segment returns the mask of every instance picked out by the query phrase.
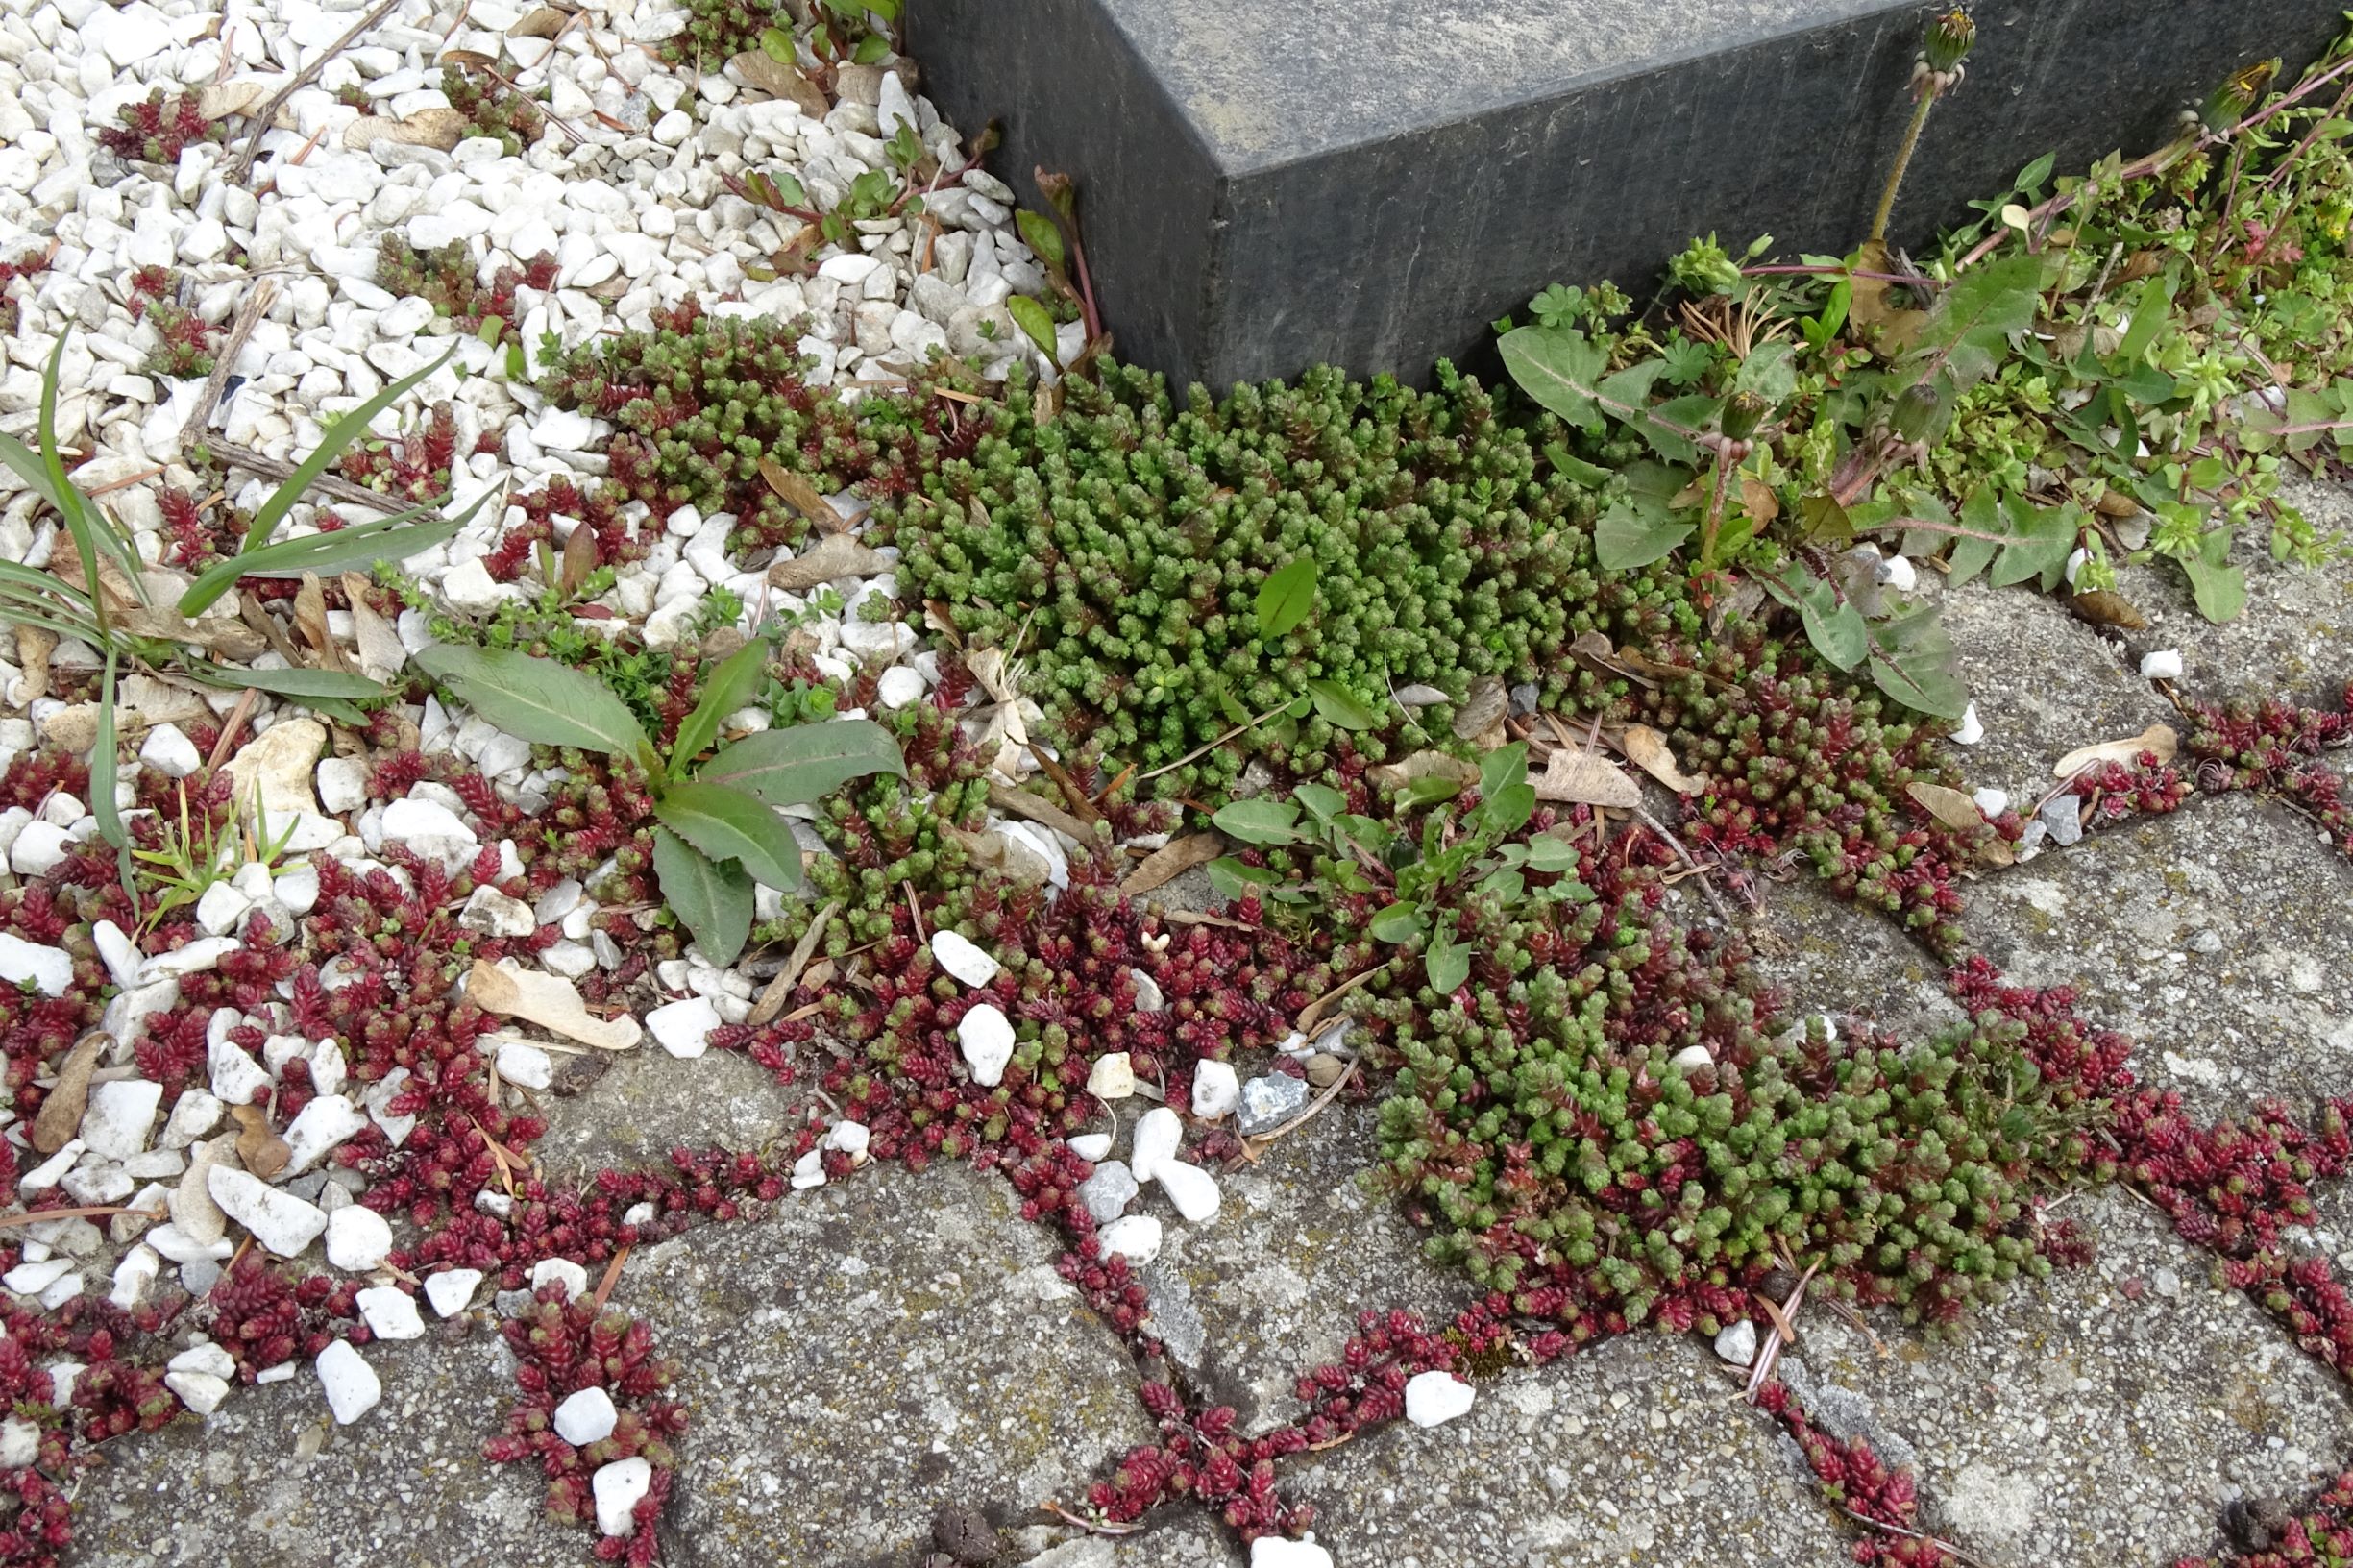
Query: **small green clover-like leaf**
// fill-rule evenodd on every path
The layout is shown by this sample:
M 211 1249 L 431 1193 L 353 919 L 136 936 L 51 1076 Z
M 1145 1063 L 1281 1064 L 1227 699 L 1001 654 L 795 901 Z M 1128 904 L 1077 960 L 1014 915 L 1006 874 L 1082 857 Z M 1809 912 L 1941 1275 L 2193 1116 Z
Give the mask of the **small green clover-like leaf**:
M 1409 942 L 1420 936 L 1427 929 L 1427 922 L 1418 907 L 1407 904 L 1393 904 L 1377 913 L 1368 923 L 1366 929 L 1375 940 L 1393 943 Z
M 2202 536 L 2198 555 L 2182 561 L 2198 611 L 2209 621 L 2219 625 L 2237 619 L 2244 610 L 2246 599 L 2246 576 L 2243 569 L 2227 562 L 2232 537 L 2229 529 L 2219 529 Z
M 1066 266 L 1066 253 L 1063 236 L 1054 223 L 1043 215 L 1025 209 L 1016 212 L 1016 221 L 1022 239 L 1036 256 L 1048 267 L 1059 272 Z
M 1442 994 L 1449 994 L 1460 988 L 1468 979 L 1471 950 L 1464 944 L 1458 943 L 1444 929 L 1434 929 L 1425 955 L 1425 971 L 1432 989 Z
M 1658 513 L 1647 513 L 1630 501 L 1620 500 L 1605 510 L 1595 526 L 1596 557 L 1605 570 L 1622 573 L 1630 572 L 1659 560 L 1686 542 L 1696 530 L 1696 523 Z

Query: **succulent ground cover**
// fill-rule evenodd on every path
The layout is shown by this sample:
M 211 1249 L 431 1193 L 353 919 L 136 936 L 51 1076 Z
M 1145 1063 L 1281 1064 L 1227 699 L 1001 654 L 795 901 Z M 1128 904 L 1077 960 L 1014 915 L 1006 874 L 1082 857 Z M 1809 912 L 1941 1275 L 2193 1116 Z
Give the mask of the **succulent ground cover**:
M 2339 1100 L 2203 1123 L 2134 1075 L 2131 1041 L 1973 953 L 1966 887 L 2055 819 L 1963 795 L 1933 631 L 1901 606 L 1906 557 L 1849 552 L 1843 532 L 1774 540 L 1744 464 L 1808 526 L 1809 484 L 1900 439 L 1981 466 L 2008 404 L 2043 398 L 2024 372 L 1955 369 L 2050 322 L 2084 329 L 2116 417 L 2227 443 L 2168 378 L 2215 352 L 2193 334 L 2098 350 L 2099 296 L 2075 305 L 2048 209 L 2013 226 L 2036 267 L 1909 282 L 1924 319 L 1777 354 L 1794 297 L 1709 306 L 1718 257 L 1695 248 L 1683 328 L 1617 330 L 1604 290 L 1539 305 L 1542 361 L 1585 367 L 1563 396 L 1499 394 L 1447 371 L 1429 394 L 1317 373 L 1213 403 L 1053 336 L 1076 246 L 1033 222 L 1041 354 L 941 362 L 842 397 L 806 321 L 650 298 L 622 331 L 552 344 L 524 325 L 570 263 L 384 238 L 376 282 L 462 331 L 469 378 L 530 382 L 529 448 L 596 440 L 602 470 L 531 483 L 478 556 L 483 596 L 386 574 L 254 596 L 244 619 L 279 659 L 365 660 L 369 625 L 403 649 L 365 712 L 206 704 L 173 726 L 186 756 L 125 775 L 51 729 L 66 702 L 111 711 L 99 664 L 53 661 L 41 736 L 0 773 L 15 877 L 0 897 L 13 984 L 0 990 L 21 1220 L 0 1234 L 9 1466 L 0 1561 L 52 1561 L 72 1529 L 65 1483 L 110 1443 L 310 1363 L 338 1421 L 362 1419 L 380 1391 L 358 1349 L 466 1314 L 486 1284 L 521 1396 L 482 1453 L 542 1468 L 552 1519 L 595 1524 L 597 1557 L 646 1563 L 695 1436 L 649 1325 L 608 1297 L 624 1256 L 702 1223 L 748 1220 L 877 1159 L 996 1171 L 1065 1245 L 1058 1271 L 1130 1350 L 1153 1437 L 1109 1465 L 1067 1517 L 1106 1533 L 1197 1506 L 1273 1562 L 1316 1514 L 1287 1482 L 1309 1453 L 1459 1413 L 1484 1379 L 1638 1331 L 1755 1331 L 1752 1391 L 1858 1530 L 1858 1561 L 1939 1564 L 1911 1476 L 1815 1421 L 1771 1373 L 1803 1301 L 1882 1310 L 1939 1330 L 2093 1244 L 2050 1206 L 2088 1184 L 2129 1182 L 2310 1352 L 2341 1367 L 2353 1319 L 2336 1266 L 2286 1235 L 2353 1153 Z M 1163 1222 L 1099 1197 L 1114 1144 L 1091 1127 L 1142 1083 L 1163 1101 L 1132 1127 L 1127 1170 L 1205 1224 L 1228 1175 L 1292 1122 L 1244 1120 L 1248 1100 L 1378 1102 L 1379 1186 L 1483 1293 L 1445 1324 L 1368 1304 L 1341 1356 L 1296 1380 L 1297 1411 L 1256 1428 L 1171 1366 L 1143 1277 Z M 570 1179 L 539 1164 L 554 1066 L 515 1017 L 585 1041 L 639 1031 L 676 1055 L 740 1050 L 797 1096 L 789 1137 Z M 1940 964 L 1966 1023 L 1918 1038 L 1795 1010 L 1759 977 L 1728 902 L 1796 868 L 1907 928 Z M 2182 696 L 2187 740 L 2086 764 L 2053 795 L 2082 831 L 2238 790 L 2289 801 L 2344 843 L 2340 710 L 2208 706 Z M 672 880 L 691 765 L 843 716 L 895 754 L 694 848 L 727 894 L 728 937 Z M 891 56 L 894 15 L 695 13 L 673 47 L 761 54 L 822 95 Z M 398 438 L 352 448 L 338 479 L 395 504 L 435 497 L 510 443 L 435 404 Z M 2253 93 L 2133 192 L 2192 237 L 2174 289 L 2191 278 L 2215 177 L 2280 169 L 2207 137 L 2254 112 Z M 2334 141 L 2315 138 L 2313 188 L 2253 210 L 2304 235 L 2306 270 L 2260 282 L 2326 302 Z M 175 485 L 156 504 L 184 568 L 215 574 L 251 523 L 229 499 Z M 469 76 L 436 89 L 502 155 L 561 136 Z M 244 816 L 233 767 L 284 750 L 298 848 Z M 2051 575 L 2090 540 L 2024 520 L 2021 536 L 1918 529 Z M 2253 1521 L 2271 1551 L 2343 1535 L 2343 1484 Z M 1220 909 L 1148 903 L 1144 849 L 1207 867 Z M 129 1157 L 59 1155 L 106 1136 L 125 1081 L 153 1088 Z M 114 1291 L 47 1298 L 60 1254 L 119 1257 Z M 595 698 L 491 678 L 529 655 L 598 677 Z M 128 158 L 194 112 L 125 106 Z M 502 990 L 528 977 L 569 996 L 561 1030 Z M 91 798 L 111 806 L 123 843 L 69 831 Z M 90 1086 L 97 1030 L 135 1074 Z M 2222 491 L 2185 472 L 2164 504 Z M 1814 437 L 1775 433 L 1812 397 Z M 143 1147 L 165 1105 L 181 1142 Z

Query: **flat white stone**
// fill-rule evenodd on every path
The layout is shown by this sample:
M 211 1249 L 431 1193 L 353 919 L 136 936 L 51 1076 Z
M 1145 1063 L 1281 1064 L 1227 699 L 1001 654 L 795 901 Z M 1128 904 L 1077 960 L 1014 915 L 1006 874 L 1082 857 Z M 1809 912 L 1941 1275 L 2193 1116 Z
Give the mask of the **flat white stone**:
M 88 1150 L 110 1160 L 125 1160 L 143 1152 L 148 1146 L 148 1135 L 161 1101 L 162 1086 L 140 1078 L 94 1084 L 90 1089 L 86 1113 L 81 1125 L 81 1137 Z
M 551 1060 L 545 1051 L 525 1041 L 509 1041 L 501 1043 L 496 1059 L 497 1071 L 504 1081 L 528 1089 L 548 1090 L 552 1082 L 553 1067 Z
M 1111 1134 L 1096 1133 L 1076 1136 L 1068 1140 L 1070 1149 L 1082 1159 L 1093 1163 L 1101 1163 L 1110 1152 L 1113 1144 L 1113 1138 Z
M 244 1226 L 266 1250 L 287 1259 L 299 1255 L 325 1231 L 329 1216 L 321 1209 L 286 1191 L 274 1188 L 250 1173 L 215 1164 L 207 1171 L 208 1189 L 213 1200 L 230 1218 Z
M 986 1088 L 999 1085 L 1016 1044 L 1015 1029 L 1003 1012 L 992 1003 L 982 1003 L 968 1011 L 958 1024 L 959 1048 L 975 1083 Z
M 1155 1179 L 1183 1217 L 1189 1222 L 1202 1223 L 1213 1218 L 1220 1210 L 1221 1197 L 1215 1179 L 1201 1167 L 1180 1160 L 1165 1159 L 1155 1167 Z
M 604 1464 L 596 1471 L 591 1482 L 600 1531 L 609 1537 L 626 1536 L 634 1531 L 633 1509 L 650 1489 L 651 1472 L 650 1461 L 640 1456 Z
M 2168 649 L 2152 651 L 2144 656 L 2140 665 L 2140 674 L 2145 679 L 2179 679 L 2184 673 L 2184 660 L 2178 649 Z
M 429 1303 L 439 1315 L 446 1318 L 467 1310 L 483 1277 L 482 1271 L 472 1269 L 453 1269 L 426 1276 L 423 1288 Z
M 1193 1072 L 1191 1100 L 1194 1116 L 1207 1120 L 1216 1120 L 1234 1112 L 1240 1104 L 1240 1083 L 1236 1069 L 1224 1061 L 1205 1060 L 1197 1063 Z
M 363 1321 L 377 1339 L 403 1340 L 423 1337 L 425 1328 L 413 1297 L 396 1286 L 374 1286 L 357 1291 L 356 1300 Z
M 1159 1255 L 1164 1239 L 1163 1228 L 1159 1219 L 1146 1213 L 1122 1217 L 1102 1228 L 1097 1237 L 1105 1254 L 1126 1258 L 1133 1265 L 1143 1266 Z
M 140 1244 L 131 1249 L 116 1267 L 112 1279 L 112 1288 L 108 1298 L 111 1305 L 124 1311 L 133 1311 L 142 1304 L 148 1291 L 160 1272 L 161 1261 L 159 1254 L 146 1244 Z
M 575 1391 L 556 1406 L 552 1420 L 556 1434 L 573 1447 L 579 1448 L 610 1436 L 617 1424 L 618 1412 L 608 1393 L 601 1387 L 591 1386 Z
M 1137 1090 L 1129 1052 L 1112 1052 L 1098 1058 L 1091 1067 L 1086 1088 L 1089 1093 L 1106 1101 L 1117 1101 L 1132 1097 Z
M 1745 1368 L 1752 1365 L 1758 1347 L 1758 1335 L 1753 1322 L 1745 1319 L 1727 1326 L 1715 1336 L 1713 1347 L 1717 1355 L 1728 1364 Z
M 226 1399 L 231 1389 L 231 1382 L 219 1376 L 204 1372 L 171 1371 L 162 1380 L 166 1388 L 173 1392 L 191 1412 L 204 1417 L 213 1413 Z
M 252 1104 L 254 1093 L 273 1087 L 269 1074 L 241 1047 L 226 1039 L 212 1041 L 208 1048 L 208 1061 L 211 1093 L 226 1106 Z
M 12 984 L 31 983 L 43 996 L 61 997 L 72 984 L 73 965 L 71 955 L 62 948 L 34 943 L 9 934 L 0 934 L 0 980 Z
M 529 1286 L 535 1292 L 550 1282 L 560 1282 L 565 1288 L 567 1299 L 576 1299 L 589 1291 L 587 1270 L 579 1262 L 558 1258 L 542 1259 L 533 1267 L 529 1276 Z
M 184 1149 L 208 1134 L 217 1126 L 225 1114 L 225 1109 L 219 1097 L 205 1090 L 192 1088 L 182 1091 L 156 1143 L 162 1149 Z
M 393 1234 L 387 1221 L 377 1212 L 354 1202 L 330 1213 L 325 1231 L 325 1253 L 331 1266 L 350 1272 L 366 1272 L 381 1264 L 393 1248 Z
M 1468 1412 L 1476 1400 L 1472 1386 L 1445 1370 L 1434 1370 L 1419 1374 L 1408 1381 L 1405 1391 L 1407 1419 L 1415 1425 L 1426 1428 L 1437 1426 Z
M 1136 1125 L 1129 1164 L 1140 1182 L 1156 1180 L 1161 1163 L 1175 1158 L 1181 1146 L 1183 1131 L 1181 1118 L 1174 1110 L 1162 1105 L 1145 1114 Z
M 878 681 L 878 698 L 883 708 L 895 710 L 908 706 L 923 698 L 926 688 L 920 674 L 903 665 L 891 667 L 883 673 Z
M 1252 1544 L 1249 1568 L 1334 1568 L 1334 1559 L 1330 1552 L 1315 1542 L 1311 1535 L 1298 1541 L 1277 1536 L 1262 1536 Z
M 377 1375 L 352 1344 L 338 1338 L 317 1356 L 314 1366 L 337 1425 L 350 1425 L 375 1408 L 381 1398 L 381 1384 Z
M 934 933 L 930 941 L 931 952 L 943 969 L 965 985 L 978 987 L 990 984 L 1000 971 L 1000 966 L 993 956 L 957 932 L 943 929 Z
M 167 1363 L 167 1371 L 184 1371 L 198 1372 L 224 1379 L 233 1378 L 236 1374 L 235 1361 L 227 1349 L 215 1342 L 208 1341 L 174 1356 Z
M 291 1153 L 284 1174 L 292 1178 L 308 1170 L 331 1150 L 367 1127 L 368 1116 L 349 1099 L 339 1094 L 321 1094 L 310 1099 L 282 1134 Z
M 694 996 L 656 1008 L 645 1016 L 645 1024 L 663 1048 L 677 1059 L 697 1059 L 707 1050 L 709 1035 L 723 1022 L 714 1003 L 706 997 Z
M 40 1428 L 14 1415 L 0 1421 L 0 1467 L 14 1469 L 29 1469 L 37 1462 L 41 1436 Z M 57 1404 L 61 1407 L 67 1402 L 61 1391 L 57 1397 Z

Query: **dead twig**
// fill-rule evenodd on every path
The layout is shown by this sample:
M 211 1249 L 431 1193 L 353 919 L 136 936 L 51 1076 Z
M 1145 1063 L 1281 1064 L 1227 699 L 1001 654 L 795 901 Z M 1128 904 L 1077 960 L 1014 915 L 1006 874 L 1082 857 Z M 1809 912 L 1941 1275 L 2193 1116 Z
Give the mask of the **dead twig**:
M 379 25 L 398 7 L 399 0 L 382 0 L 304 68 L 298 71 L 253 114 L 253 126 L 228 181 L 232 185 L 245 185 L 259 150 L 259 142 L 287 102 L 318 76 L 326 64 L 364 34 Z
M 601 1315 L 620 1277 L 624 1265 L 631 1250 L 631 1244 L 625 1242 L 615 1252 L 593 1296 L 593 1305 L 597 1313 Z
M 135 1214 L 152 1220 L 167 1217 L 166 1212 L 146 1210 L 124 1206 L 91 1205 L 37 1211 L 0 1216 L 0 1228 L 13 1228 L 55 1219 L 101 1217 L 123 1214 Z
M 816 948 L 841 907 L 838 899 L 822 906 L 802 938 L 796 945 L 785 966 L 771 981 L 747 1017 L 746 1022 L 755 1027 L 763 1026 L 776 1017 L 808 966 Z
M 1896 1535 L 1927 1542 L 1943 1550 L 1959 1562 L 1973 1568 L 1990 1568 L 1983 1561 L 1949 1541 L 1868 1516 L 1841 1504 L 1839 1511 L 1856 1522 Z
M 234 362 L 259 321 L 279 293 L 276 279 L 265 277 L 257 281 L 245 299 L 220 350 L 216 354 L 214 366 L 183 428 L 200 433 L 207 428 L 224 392 Z
M 990 803 L 1001 811 L 1063 833 L 1082 845 L 1097 842 L 1092 827 L 1086 821 L 1034 793 L 1010 786 L 993 779 L 989 787 Z
M 295 465 L 228 442 L 212 439 L 205 441 L 206 449 L 229 466 L 264 478 L 284 481 L 294 476 Z M 310 488 L 352 504 L 364 506 L 388 515 L 403 509 L 395 499 L 331 474 L 321 474 L 311 480 Z
M 902 881 L 902 887 L 907 902 L 915 935 L 919 943 L 928 943 L 929 939 L 924 926 L 916 891 L 911 880 Z
M 1321 1014 L 1324 1008 L 1390 966 L 1393 960 L 1368 968 L 1311 1002 L 1301 1013 L 1295 1026 L 1301 1035 L 1312 1035 L 1322 1020 Z
M 1644 806 L 1638 805 L 1632 808 L 1639 821 L 1671 847 L 1700 882 L 1703 891 L 1719 919 L 1728 925 L 1731 923 L 1731 915 L 1709 879 L 1709 869 L 1702 867 L 1679 839 Z

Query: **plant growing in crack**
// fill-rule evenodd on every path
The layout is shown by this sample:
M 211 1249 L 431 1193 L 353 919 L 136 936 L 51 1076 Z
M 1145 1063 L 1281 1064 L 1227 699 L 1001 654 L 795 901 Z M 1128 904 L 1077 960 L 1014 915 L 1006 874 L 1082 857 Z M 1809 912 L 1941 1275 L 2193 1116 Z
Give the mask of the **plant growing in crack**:
M 658 749 L 627 706 L 593 675 L 525 652 L 440 644 L 416 655 L 418 666 L 499 728 L 530 743 L 602 752 L 642 769 L 654 803 L 653 866 L 662 894 L 714 964 L 731 965 L 745 947 L 755 913 L 754 882 L 794 894 L 803 886 L 799 845 L 778 809 L 810 804 L 849 780 L 880 772 L 905 775 L 905 764 L 890 732 L 870 721 L 855 720 L 765 730 L 726 744 L 705 760 L 727 717 L 754 701 L 768 678 L 769 642 L 756 637 L 715 669 L 666 753 Z

